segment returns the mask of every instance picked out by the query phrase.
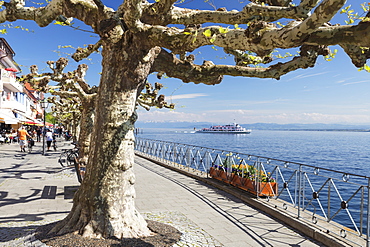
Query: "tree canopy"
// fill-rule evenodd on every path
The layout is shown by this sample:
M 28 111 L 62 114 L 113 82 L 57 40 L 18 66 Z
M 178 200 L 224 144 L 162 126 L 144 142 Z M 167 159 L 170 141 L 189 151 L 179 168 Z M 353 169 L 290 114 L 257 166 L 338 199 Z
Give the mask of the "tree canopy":
M 368 41 L 363 35 L 367 35 L 368 20 L 352 15 L 348 22 L 354 24 L 341 26 L 328 23 L 338 12 L 345 7 L 346 1 L 342 0 L 322 1 L 286 1 L 268 1 L 252 1 L 244 6 L 240 11 L 227 9 L 227 6 L 222 6 L 216 10 L 202 10 L 174 7 L 183 3 L 174 1 L 157 1 L 141 3 L 120 5 L 116 10 L 105 7 L 103 1 L 52 1 L 46 7 L 32 8 L 21 8 L 23 1 L 16 1 L 4 2 L 5 8 L 1 16 L 1 22 L 12 21 L 17 19 L 34 20 L 40 27 L 47 26 L 55 20 L 65 20 L 61 16 L 78 19 L 91 26 L 102 39 L 108 30 L 102 30 L 114 25 L 118 32 L 124 32 L 125 28 L 135 27 L 137 31 L 143 32 L 152 41 L 152 45 L 160 46 L 171 53 L 162 50 L 152 71 L 161 73 L 181 79 L 186 82 L 213 84 L 219 83 L 223 75 L 256 77 L 261 78 L 278 78 L 282 75 L 296 69 L 313 66 L 316 54 L 328 55 L 328 51 L 325 47 L 315 48 L 315 52 L 308 52 L 315 46 L 340 45 L 351 58 L 355 66 L 362 67 L 366 64 Z M 193 64 L 194 58 L 190 53 L 196 49 L 208 45 L 224 48 L 225 53 L 235 56 L 235 62 L 243 68 L 224 65 L 219 61 L 212 61 L 217 66 L 212 66 L 208 63 L 204 66 Z M 286 49 L 305 46 L 299 57 L 294 57 L 283 63 L 275 62 L 271 53 L 275 48 Z M 78 61 L 100 47 L 101 41 L 79 50 L 74 56 Z M 77 10 L 89 6 L 89 10 L 82 16 L 77 15 Z M 132 14 L 123 16 L 127 7 Z M 67 11 L 61 5 L 74 7 Z M 12 14 L 6 13 L 13 9 L 19 9 Z M 256 64 L 266 64 L 261 67 L 252 67 Z M 120 19 L 118 28 L 115 18 Z M 183 75 L 183 70 L 192 72 Z M 364 11 L 369 11 L 365 4 Z M 172 59 L 174 54 L 179 55 Z

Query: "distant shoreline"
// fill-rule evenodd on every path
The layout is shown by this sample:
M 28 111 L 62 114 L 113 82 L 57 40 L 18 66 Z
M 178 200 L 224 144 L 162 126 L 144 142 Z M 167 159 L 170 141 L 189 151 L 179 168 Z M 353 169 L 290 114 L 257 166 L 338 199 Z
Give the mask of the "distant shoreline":
M 370 130 L 368 129 L 257 129 L 260 130 L 265 130 L 282 131 L 327 131 L 344 132 L 370 132 Z
M 314 124 L 300 124 L 296 123 L 288 124 L 264 123 L 255 123 L 251 124 L 243 123 L 238 123 L 243 127 L 247 129 L 258 130 L 269 130 L 292 131 L 326 131 L 359 132 L 370 132 L 370 124 L 363 124 L 359 125 L 349 124 L 322 124 L 318 123 Z M 177 129 L 194 129 L 194 128 L 198 130 L 204 128 L 215 125 L 214 123 L 204 122 L 141 122 L 137 122 L 136 125 L 137 128 L 154 128 Z
M 316 131 L 335 132 L 370 132 L 370 129 L 282 129 L 276 129 L 270 128 L 272 129 L 266 128 L 253 128 L 252 131 L 300 131 Z M 190 132 L 195 132 L 195 130 L 200 130 L 198 129 L 183 127 L 178 128 L 172 127 L 150 127 L 152 128 L 144 127 L 138 127 L 134 129 L 138 132 L 142 132 L 149 129 L 166 130 L 176 130 Z

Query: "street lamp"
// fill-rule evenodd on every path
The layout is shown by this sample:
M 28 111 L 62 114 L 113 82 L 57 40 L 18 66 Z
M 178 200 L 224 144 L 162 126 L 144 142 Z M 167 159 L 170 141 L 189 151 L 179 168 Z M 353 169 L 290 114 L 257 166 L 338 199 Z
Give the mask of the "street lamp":
M 56 121 L 57 113 L 55 112 L 53 112 L 53 114 L 54 120 L 53 118 L 54 124 L 53 123 L 54 127 L 53 125 L 54 133 L 53 131 L 54 136 L 56 142 L 56 137 L 59 137 L 59 132 L 57 130 L 56 125 Z
M 41 108 L 43 109 L 43 126 L 44 124 L 42 136 L 43 138 L 43 143 L 42 154 L 45 155 L 45 129 L 46 131 L 45 124 L 45 110 L 48 106 L 48 101 L 47 103 L 46 99 L 42 99 L 44 100 L 40 101 Z

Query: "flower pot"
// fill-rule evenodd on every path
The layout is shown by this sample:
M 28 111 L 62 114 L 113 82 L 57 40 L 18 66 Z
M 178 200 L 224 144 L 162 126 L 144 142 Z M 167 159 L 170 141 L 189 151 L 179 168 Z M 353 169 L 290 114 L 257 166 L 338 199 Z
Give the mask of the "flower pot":
M 231 184 L 239 188 L 253 193 L 255 190 L 254 184 L 253 181 L 247 178 L 244 178 L 239 176 L 235 174 L 232 174 L 232 177 Z
M 241 177 L 235 174 L 232 174 L 231 181 L 230 183 L 234 186 L 247 191 L 253 194 L 257 195 L 257 191 L 259 191 L 258 196 L 275 196 L 277 193 L 277 183 L 275 182 L 260 182 L 258 183 L 250 179 Z
M 257 194 L 257 190 L 259 192 L 258 196 L 273 196 L 277 195 L 278 191 L 278 186 L 276 182 L 258 182 L 260 183 L 255 183 L 256 188 L 255 192 L 256 190 L 255 194 Z
M 216 169 L 213 167 L 211 167 L 209 173 L 212 178 L 228 183 L 234 186 L 249 192 L 255 195 L 262 196 L 260 197 L 267 196 L 273 196 L 277 195 L 278 189 L 278 184 L 275 182 L 257 182 L 251 179 L 239 176 L 238 175 L 233 173 L 230 175 L 230 179 L 229 180 L 227 174 L 225 171 Z
M 213 167 L 211 167 L 209 173 L 212 178 L 222 181 L 226 183 L 229 183 L 228 179 L 227 174 L 225 171 L 216 169 Z

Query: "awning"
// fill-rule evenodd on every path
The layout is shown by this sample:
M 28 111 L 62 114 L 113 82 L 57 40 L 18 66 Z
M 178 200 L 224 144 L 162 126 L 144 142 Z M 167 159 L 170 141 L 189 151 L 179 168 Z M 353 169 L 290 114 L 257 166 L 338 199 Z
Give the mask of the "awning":
M 43 126 L 43 124 L 41 123 L 31 121 L 28 121 L 23 123 L 25 125 L 30 125 Z
M 5 124 L 17 124 L 20 122 L 18 120 L 14 119 L 5 119 Z
M 4 119 L 5 124 L 18 124 L 19 122 L 19 120 L 18 119 L 14 117 L 14 115 L 11 110 L 7 109 L 0 109 L 0 118 Z
M 16 115 L 18 120 L 22 122 L 29 121 L 33 121 L 33 119 L 27 116 L 26 115 L 23 111 L 20 111 L 16 109 L 12 109 L 12 112 L 16 113 L 18 115 Z

